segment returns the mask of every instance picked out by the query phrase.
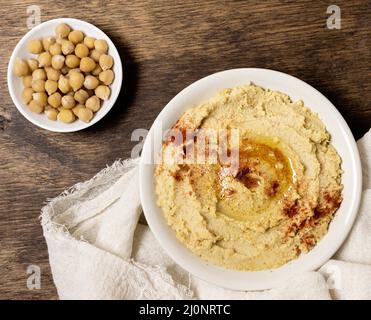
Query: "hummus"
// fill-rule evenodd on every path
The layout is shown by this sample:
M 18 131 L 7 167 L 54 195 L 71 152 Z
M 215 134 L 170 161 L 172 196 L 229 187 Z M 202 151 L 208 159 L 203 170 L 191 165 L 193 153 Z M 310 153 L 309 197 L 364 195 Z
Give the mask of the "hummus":
M 173 127 L 183 132 L 194 131 L 193 140 L 184 134 L 181 143 L 169 138 L 164 141 L 161 154 L 173 155 L 177 152 L 183 154 L 183 161 L 163 161 L 156 166 L 155 179 L 158 206 L 161 208 L 169 226 L 175 231 L 178 239 L 194 253 L 209 262 L 227 268 L 252 271 L 276 268 L 299 256 L 301 252 L 308 252 L 327 232 L 329 224 L 341 203 L 341 160 L 335 149 L 330 143 L 330 137 L 322 121 L 300 101 L 294 102 L 284 93 L 264 89 L 252 84 L 224 90 L 209 100 L 185 112 Z M 199 129 L 212 129 L 217 131 L 238 129 L 238 161 L 229 164 L 186 161 L 187 145 L 191 143 L 197 148 L 201 140 L 196 137 Z

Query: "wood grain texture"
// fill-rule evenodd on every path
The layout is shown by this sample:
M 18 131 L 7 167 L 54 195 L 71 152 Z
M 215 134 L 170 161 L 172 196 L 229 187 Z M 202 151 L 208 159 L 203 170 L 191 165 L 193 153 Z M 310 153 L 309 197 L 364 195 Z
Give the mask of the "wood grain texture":
M 131 132 L 137 128 L 149 128 L 158 113 L 173 96 L 190 83 L 214 72 L 237 67 L 257 67 L 274 69 L 291 74 L 309 83 L 328 97 L 342 113 L 357 139 L 363 135 L 371 125 L 370 65 L 371 9 L 368 0 L 335 1 L 342 11 L 342 30 L 330 30 L 326 28 L 326 9 L 333 1 L 154 1 L 42 1 L 1 1 L 0 58 L 3 65 L 0 72 L 0 299 L 56 299 L 57 295 L 49 268 L 47 251 L 39 221 L 40 210 L 46 198 L 56 196 L 68 186 L 91 177 L 102 168 L 116 159 L 129 157 L 132 147 L 138 142 L 131 142 Z M 84 131 L 70 134 L 51 133 L 32 125 L 18 113 L 8 93 L 6 83 L 6 64 L 15 45 L 26 32 L 27 6 L 36 4 L 40 7 L 43 21 L 60 17 L 73 17 L 91 22 L 108 34 L 117 46 L 124 64 L 124 82 L 120 97 L 112 111 L 99 123 Z M 32 263 L 40 266 L 42 274 L 41 289 L 32 291 L 26 288 L 26 267 Z

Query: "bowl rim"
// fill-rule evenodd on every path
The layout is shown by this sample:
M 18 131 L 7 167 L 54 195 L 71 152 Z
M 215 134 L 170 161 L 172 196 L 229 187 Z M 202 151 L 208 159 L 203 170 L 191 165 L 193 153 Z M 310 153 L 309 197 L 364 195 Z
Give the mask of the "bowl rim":
M 262 290 L 276 287 L 296 274 L 307 271 L 313 271 L 319 268 L 335 254 L 348 235 L 354 222 L 360 204 L 362 185 L 361 163 L 357 146 L 349 127 L 340 113 L 330 101 L 316 89 L 305 82 L 288 74 L 270 69 L 254 68 L 238 68 L 218 72 L 205 77 L 191 84 L 178 93 L 160 112 L 150 129 L 144 142 L 139 167 L 139 187 L 142 206 L 147 222 L 155 237 L 167 254 L 180 266 L 198 278 L 225 288 L 236 290 Z M 162 210 L 156 206 L 153 188 L 149 184 L 153 183 L 153 179 L 150 175 L 153 170 L 154 164 L 148 164 L 153 148 L 152 143 L 156 121 L 169 117 L 170 108 L 174 109 L 179 101 L 183 101 L 187 93 L 203 85 L 205 90 L 207 81 L 223 76 L 227 77 L 240 72 L 263 74 L 267 76 L 274 76 L 295 82 L 306 90 L 310 90 L 322 103 L 329 107 L 341 130 L 341 134 L 346 138 L 346 148 L 349 152 L 351 164 L 353 187 L 350 191 L 351 197 L 348 211 L 343 214 L 344 225 L 340 235 L 335 235 L 333 231 L 331 236 L 336 237 L 336 241 L 323 244 L 331 230 L 331 224 L 328 232 L 309 253 L 301 256 L 276 269 L 270 269 L 262 271 L 238 271 L 219 267 L 204 261 L 189 250 L 176 238 L 173 230 L 167 224 L 163 215 L 159 219 L 158 212 Z M 250 277 L 249 281 L 239 279 L 238 275 Z M 182 110 L 181 114 L 193 105 L 186 107 L 177 107 Z M 322 119 L 322 120 L 328 128 L 327 120 Z M 168 230 L 163 227 L 164 220 Z M 312 261 L 313 251 L 316 255 Z M 276 273 L 277 279 L 271 276 Z M 257 277 L 262 281 L 253 280 Z M 344 205 L 344 200 L 338 211 Z M 179 244 L 174 244 L 174 238 Z M 230 87 L 227 83 L 224 88 Z M 269 279 L 264 279 L 265 274 Z M 338 213 L 333 220 L 337 219 Z
M 7 84 L 9 93 L 14 104 L 23 117 L 35 125 L 43 129 L 54 132 L 66 133 L 79 131 L 87 128 L 93 125 L 102 119 L 113 107 L 121 91 L 123 75 L 121 58 L 118 50 L 108 35 L 103 31 L 94 25 L 84 20 L 73 18 L 56 18 L 43 22 L 29 30 L 18 42 L 13 50 L 8 64 L 7 75 Z M 16 54 L 30 37 L 36 34 L 39 30 L 44 28 L 49 25 L 53 25 L 62 22 L 67 24 L 74 28 L 73 24 L 81 24 L 101 35 L 108 42 L 109 50 L 112 50 L 117 58 L 114 63 L 117 70 L 115 70 L 115 77 L 114 81 L 117 81 L 117 90 L 115 93 L 111 92 L 111 97 L 107 100 L 105 105 L 101 108 L 91 121 L 87 123 L 80 121 L 78 125 L 74 126 L 70 124 L 64 124 L 59 128 L 54 126 L 54 122 L 50 120 L 50 124 L 41 122 L 34 118 L 29 116 L 24 109 L 25 105 L 19 102 L 11 80 L 14 77 L 13 72 L 13 67 L 17 56 Z

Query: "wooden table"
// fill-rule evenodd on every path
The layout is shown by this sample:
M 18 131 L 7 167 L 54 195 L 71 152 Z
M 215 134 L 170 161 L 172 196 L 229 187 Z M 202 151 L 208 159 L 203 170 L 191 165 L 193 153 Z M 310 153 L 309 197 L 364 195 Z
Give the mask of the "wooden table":
M 116 159 L 129 157 L 135 142 L 131 142 L 131 132 L 137 128 L 148 128 L 164 105 L 183 88 L 196 80 L 218 71 L 241 67 L 257 67 L 274 69 L 294 75 L 309 83 L 328 97 L 338 108 L 349 124 L 356 138 L 361 137 L 371 125 L 370 41 L 371 9 L 369 1 L 335 1 L 341 10 L 341 29 L 327 29 L 326 24 L 328 3 L 324 1 L 174 1 L 134 1 L 53 1 L 2 1 L 0 11 L 2 19 L 0 60 L 3 64 L 0 76 L 0 299 L 53 299 L 57 297 L 48 262 L 48 254 L 39 221 L 40 209 L 47 198 L 54 197 L 70 185 L 90 178 L 98 171 Z M 6 66 L 15 45 L 26 32 L 27 6 L 36 4 L 41 8 L 41 21 L 62 17 L 73 17 L 91 22 L 108 34 L 118 47 L 124 66 L 124 83 L 120 97 L 112 111 L 99 123 L 84 131 L 70 134 L 58 134 L 39 129 L 22 117 L 13 104 L 7 90 L 6 79 Z M 26 268 L 33 263 L 41 268 L 41 290 L 29 290 L 26 285 Z

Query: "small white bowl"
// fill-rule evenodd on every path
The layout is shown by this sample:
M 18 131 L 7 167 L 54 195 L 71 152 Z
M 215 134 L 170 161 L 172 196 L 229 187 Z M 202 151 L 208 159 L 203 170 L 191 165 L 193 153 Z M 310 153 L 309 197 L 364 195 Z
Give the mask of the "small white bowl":
M 299 273 L 316 270 L 333 256 L 345 239 L 351 228 L 360 203 L 362 181 L 360 160 L 357 146 L 350 130 L 342 116 L 329 100 L 308 84 L 292 76 L 276 71 L 263 69 L 248 68 L 229 70 L 217 73 L 204 78 L 190 85 L 173 98 L 165 107 L 156 119 L 147 136 L 143 148 L 140 165 L 140 194 L 143 210 L 150 228 L 161 245 L 172 259 L 189 272 L 200 278 L 223 287 L 238 290 L 260 290 L 272 288 L 283 283 Z M 222 268 L 208 263 L 192 253 L 177 239 L 175 233 L 167 224 L 161 210 L 156 204 L 156 197 L 154 187 L 154 171 L 153 156 L 159 153 L 162 144 L 161 137 L 155 137 L 156 129 L 161 122 L 164 130 L 170 128 L 178 119 L 186 109 L 196 105 L 215 95 L 217 91 L 247 83 L 249 81 L 268 89 L 280 91 L 289 95 L 294 101 L 302 99 L 307 107 L 318 113 L 325 124 L 332 137 L 332 142 L 342 159 L 342 167 L 344 171 L 342 178 L 344 199 L 331 224 L 328 232 L 324 237 L 309 253 L 301 255 L 296 259 L 276 269 L 253 272 L 236 271 Z
M 8 86 L 11 97 L 16 107 L 24 117 L 34 124 L 44 129 L 56 132 L 72 132 L 84 129 L 94 124 L 103 118 L 107 114 L 114 104 L 119 94 L 122 83 L 122 66 L 120 56 L 115 46 L 108 36 L 102 31 L 93 25 L 87 22 L 81 20 L 68 18 L 59 18 L 42 23 L 31 30 L 18 42 L 11 56 L 8 67 Z M 68 24 L 72 29 L 83 31 L 85 35 L 99 39 L 103 39 L 107 41 L 109 48 L 108 53 L 113 57 L 114 63 L 113 69 L 115 76 L 114 82 L 110 85 L 111 93 L 110 98 L 102 103 L 101 109 L 95 114 L 92 120 L 88 123 L 78 120 L 70 124 L 66 124 L 60 121 L 53 121 L 48 119 L 45 114 L 38 114 L 31 111 L 28 108 L 23 102 L 21 98 L 23 87 L 21 79 L 14 75 L 13 70 L 14 64 L 17 57 L 26 59 L 37 57 L 29 53 L 27 49 L 27 44 L 30 39 L 40 39 L 49 36 L 55 36 L 55 27 L 62 22 Z

